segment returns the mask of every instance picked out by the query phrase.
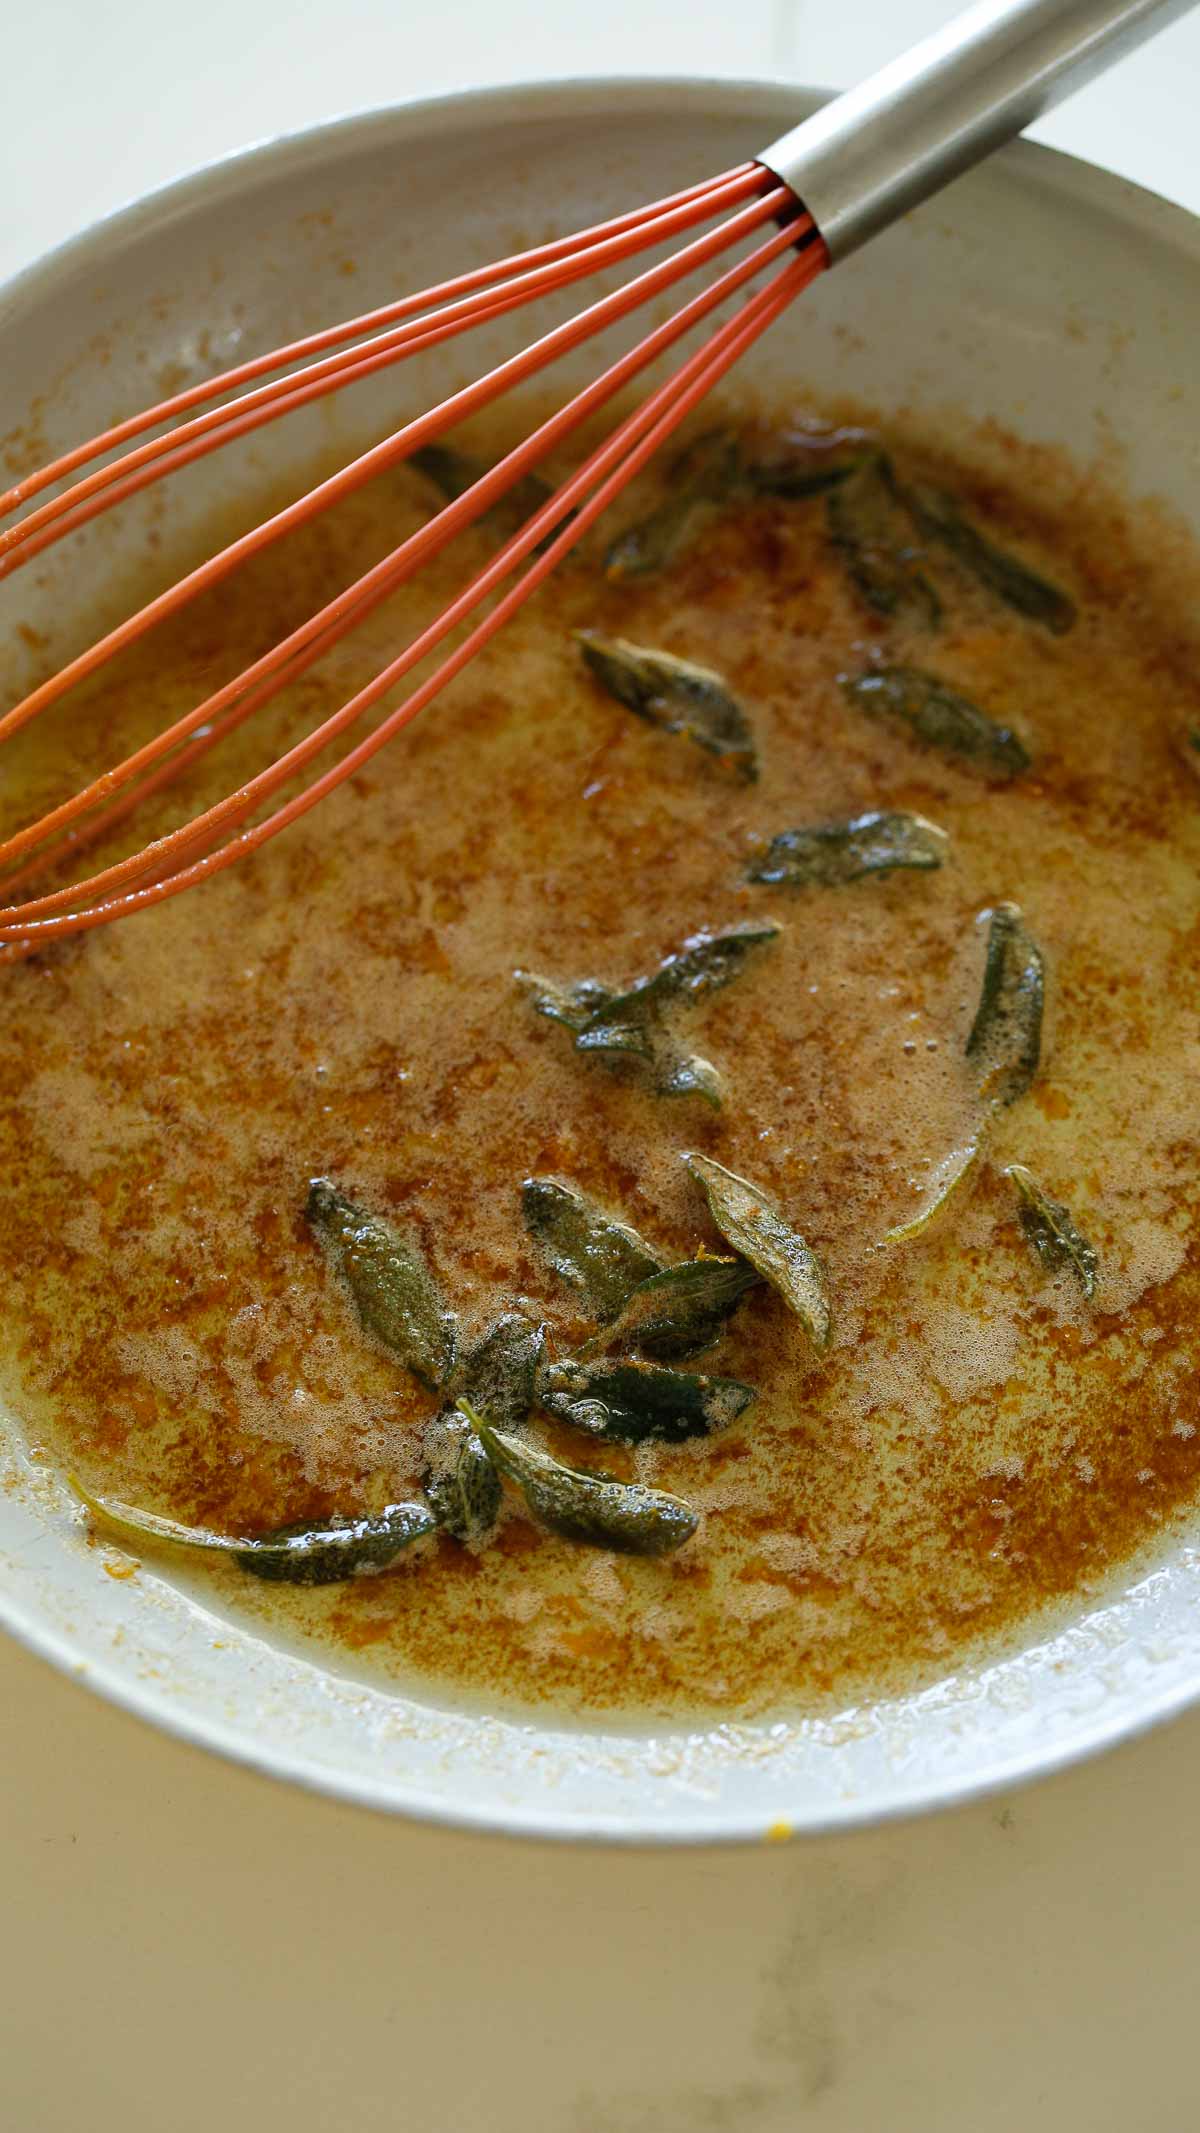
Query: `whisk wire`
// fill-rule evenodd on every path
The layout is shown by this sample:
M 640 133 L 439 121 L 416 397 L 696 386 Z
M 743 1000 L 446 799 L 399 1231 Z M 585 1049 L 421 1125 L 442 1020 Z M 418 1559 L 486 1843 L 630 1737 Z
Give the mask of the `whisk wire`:
M 705 394 L 823 265 L 819 245 L 811 245 L 746 302 L 727 323 L 611 435 L 533 516 L 443 614 L 329 720 L 234 795 L 131 860 L 51 898 L 4 912 L 3 938 L 27 951 L 29 940 L 80 931 L 184 890 L 261 845 L 351 776 L 431 701 L 528 597 Z M 271 816 L 209 854 L 138 890 L 56 918 L 36 919 L 33 913 L 131 878 L 133 871 L 178 858 L 185 846 L 229 828 L 307 764 L 421 661 L 526 558 L 567 512 L 574 514 L 516 583 L 431 676 L 337 764 Z M 687 327 L 672 319 L 660 332 L 678 337 Z M 641 348 L 616 369 L 652 359 Z M 770 241 L 773 252 L 784 250 L 787 232 Z
M 771 175 L 758 163 L 746 163 L 604 222 L 470 270 L 448 280 L 259 355 L 189 387 L 90 438 L 0 493 L 0 518 L 5 517 L 56 482 L 150 430 L 274 370 L 288 368 L 341 343 L 360 340 L 416 313 L 493 286 L 520 272 L 551 265 L 608 240 L 639 231 L 647 222 L 718 195 L 724 205 L 773 183 Z M 0 538 L 0 550 L 21 530 L 17 529 Z M 693 220 L 718 209 L 701 207 Z
M 380 335 L 360 346 L 306 366 L 189 421 L 106 464 L 26 516 L 0 536 L 0 577 L 10 573 L 117 501 L 268 422 L 556 290 L 667 239 L 772 184 L 767 172 L 759 172 L 757 179 L 739 175 L 677 203 L 649 209 L 614 234 L 589 235 L 556 258 L 505 278 L 486 301 L 469 294 L 431 308 L 444 292 L 433 290 L 409 302 L 428 313 Z M 104 439 L 97 442 L 89 457 L 106 448 Z M 0 517 L 12 507 L 0 496 Z M 161 418 L 176 402 L 151 412 Z
M 96 642 L 0 717 L 0 743 L 144 633 L 289 531 L 339 501 L 593 335 L 618 320 L 792 205 L 785 188 L 776 186 L 714 230 L 694 240 L 676 254 L 590 306 L 391 435 L 205 561 Z M 466 506 L 468 496 L 477 501 L 454 522 L 454 530 L 488 508 L 502 491 L 494 468 L 487 479 L 455 502 Z
M 29 497 L 115 443 L 294 356 L 383 319 L 420 311 L 389 333 L 234 399 L 106 464 L 0 535 L 0 574 L 151 481 L 291 408 L 724 213 L 724 219 L 401 428 L 208 559 L 101 638 L 0 717 L 0 740 L 12 734 L 152 628 L 264 548 L 571 350 L 775 220 L 777 226 L 365 574 L 223 686 L 71 797 L 0 842 L 1 895 L 9 897 L 32 876 L 77 854 L 176 778 L 285 687 L 298 680 L 426 561 L 497 502 L 558 444 L 648 365 L 785 252 L 796 254 L 597 447 L 441 614 L 346 703 L 236 791 L 136 852 L 81 880 L 0 909 L 0 960 L 8 961 L 178 893 L 266 842 L 345 780 L 427 705 L 522 604 L 711 386 L 828 259 L 816 228 L 787 188 L 753 164 L 631 215 L 480 271 L 250 363 L 104 434 L 0 498 L 0 507 Z M 263 820 L 241 827 L 425 658 L 523 563 L 528 567 L 432 674 L 345 756 Z
M 545 421 L 483 477 L 380 562 L 223 687 L 76 795 L 0 845 L 0 866 L 42 843 L 196 733 L 201 753 L 288 680 L 295 679 L 419 567 L 508 490 L 566 436 L 635 375 L 796 241 L 794 230 L 785 227 L 731 267 L 555 415 Z M 227 716 L 242 691 L 254 691 L 253 702 L 248 696 Z M 274 689 L 259 690 L 274 673 Z M 10 877 L 2 884 L 7 894 L 16 884 Z

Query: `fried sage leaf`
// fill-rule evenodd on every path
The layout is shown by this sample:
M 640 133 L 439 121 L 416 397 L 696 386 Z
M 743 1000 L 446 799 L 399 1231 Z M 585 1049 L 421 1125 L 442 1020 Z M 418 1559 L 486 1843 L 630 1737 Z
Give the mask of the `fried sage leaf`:
M 734 981 L 755 950 L 777 939 L 781 929 L 778 923 L 768 921 L 760 925 L 742 927 L 715 934 L 699 933 L 686 939 L 682 949 L 665 958 L 653 975 L 636 981 L 625 993 L 609 995 L 604 1011 L 606 1017 L 630 1019 L 650 1011 L 659 1011 L 676 998 L 696 1001 Z
M 584 1363 L 576 1359 L 555 1364 L 544 1370 L 539 1385 L 539 1400 L 549 1413 L 593 1435 L 630 1444 L 648 1441 L 677 1442 L 722 1430 L 735 1420 L 756 1396 L 754 1388 L 735 1379 L 682 1372 L 642 1360 Z
M 700 1353 L 719 1338 L 728 1319 L 747 1290 L 760 1282 L 761 1277 L 745 1260 L 710 1257 L 684 1262 L 653 1274 L 632 1291 L 618 1317 L 584 1345 L 580 1353 L 586 1357 L 617 1349 L 636 1349 L 660 1359 L 680 1359 Z
M 928 870 L 942 866 L 947 840 L 945 832 L 919 815 L 902 812 L 869 812 L 845 822 L 788 830 L 775 835 L 766 852 L 747 869 L 748 881 L 797 887 L 842 886 L 869 875 L 884 874 L 896 869 Z
M 501 1482 L 476 1432 L 461 1414 L 453 1412 L 440 1416 L 434 1426 L 430 1463 L 422 1483 L 439 1525 L 461 1543 L 486 1542 L 493 1534 L 502 1499 Z
M 993 719 L 930 673 L 904 665 L 874 668 L 859 676 L 840 676 L 840 686 L 849 700 L 870 715 L 897 720 L 907 725 L 919 740 L 949 754 L 977 764 L 996 775 L 1011 779 L 1029 767 L 1030 756 L 1014 731 Z
M 1179 753 L 1195 777 L 1200 778 L 1200 724 L 1189 722 L 1181 726 L 1177 735 Z
M 290 1524 L 256 1537 L 235 1537 L 184 1524 L 113 1499 L 93 1497 L 75 1480 L 72 1484 L 94 1519 L 126 1542 L 156 1541 L 186 1549 L 225 1554 L 245 1570 L 265 1580 L 306 1585 L 325 1584 L 385 1570 L 411 1544 L 436 1530 L 436 1519 L 427 1506 L 419 1503 L 394 1503 L 377 1514 Z
M 518 969 L 514 974 L 517 983 L 530 994 L 535 1012 L 578 1033 L 582 1031 L 593 1017 L 602 1010 L 611 996 L 607 988 L 595 980 L 586 979 L 564 986 L 533 972 Z
M 919 567 L 922 551 L 913 539 L 916 530 L 898 488 L 888 455 L 877 451 L 866 455 L 852 473 L 829 492 L 826 507 L 829 532 L 857 589 L 875 613 L 909 620 L 929 628 L 936 627 L 941 617 L 941 602 L 935 588 Z
M 500 1481 L 477 1436 L 456 1407 L 438 1417 L 429 1434 L 430 1462 L 422 1483 L 441 1525 L 461 1542 L 488 1540 L 494 1528 L 501 1501 Z M 454 1380 L 454 1393 L 487 1413 L 493 1422 L 510 1428 L 523 1420 L 535 1403 L 538 1375 L 545 1360 L 545 1329 L 522 1312 L 514 1311 L 502 1315 L 461 1361 Z
M 411 455 L 409 463 L 433 482 L 448 501 L 454 501 L 491 470 L 489 462 L 451 446 L 435 443 L 418 449 Z M 490 518 L 502 515 L 506 518 L 525 520 L 542 507 L 553 492 L 551 485 L 539 475 L 529 473 L 519 479 L 484 516 Z
M 358 1208 L 325 1177 L 311 1180 L 305 1210 L 308 1222 L 346 1281 L 363 1327 L 423 1382 L 436 1389 L 450 1374 L 455 1356 L 456 1328 L 422 1256 L 387 1222 Z
M 1053 1271 L 1070 1264 L 1087 1300 L 1094 1296 L 1099 1265 L 1097 1252 L 1078 1229 L 1068 1209 L 1045 1192 L 1028 1168 L 1020 1164 L 1008 1165 L 1005 1174 L 1012 1182 L 1020 1200 L 1019 1217 L 1024 1232 L 1041 1263 Z
M 454 1380 L 454 1391 L 485 1410 L 493 1420 L 508 1427 L 520 1421 L 533 1405 L 537 1377 L 545 1357 L 545 1327 L 518 1310 L 503 1314 L 462 1360 Z
M 921 1204 L 914 1216 L 886 1231 L 883 1241 L 888 1244 L 906 1241 L 924 1232 L 941 1213 L 975 1169 L 981 1152 L 981 1139 L 976 1137 L 951 1152 L 937 1164 L 928 1179 Z
M 522 1212 L 530 1237 L 551 1270 L 580 1290 L 587 1305 L 602 1320 L 614 1318 L 633 1289 L 663 1268 L 662 1259 L 631 1227 L 607 1216 L 581 1192 L 549 1178 L 532 1177 L 522 1184 Z
M 535 1519 L 562 1538 L 616 1552 L 655 1557 L 676 1551 L 693 1535 L 699 1522 L 696 1514 L 684 1501 L 670 1494 L 568 1466 L 516 1436 L 497 1431 L 467 1408 L 466 1412 L 496 1469 L 519 1486 Z
M 801 1236 L 784 1221 L 765 1194 L 749 1182 L 703 1154 L 688 1153 L 683 1160 L 704 1190 L 714 1223 L 728 1242 L 782 1295 L 789 1308 L 800 1318 L 818 1351 L 827 1348 L 832 1334 L 832 1314 L 822 1262 Z
M 650 723 L 671 734 L 682 734 L 735 770 L 748 782 L 757 776 L 757 752 L 753 730 L 742 706 L 734 699 L 721 675 L 669 653 L 583 630 L 576 634 L 583 658 L 594 676 L 613 697 Z
M 984 534 L 964 516 L 956 499 L 945 491 L 917 483 L 903 492 L 922 533 L 941 542 L 985 586 L 1008 606 L 1059 635 L 1070 629 L 1076 618 L 1076 607 L 1070 598 Z
M 665 958 L 658 970 L 622 991 L 611 991 L 590 978 L 567 986 L 518 969 L 516 981 L 532 995 L 534 1010 L 574 1030 L 576 1050 L 644 1062 L 650 1069 L 655 1088 L 663 1094 L 699 1093 L 716 1106 L 721 1102 L 721 1079 L 708 1061 L 683 1049 L 663 1019 L 674 1004 L 693 1002 L 731 982 L 754 949 L 774 939 L 781 929 L 775 923 L 691 937 L 679 952 Z
M 1018 906 L 1006 902 L 985 913 L 989 927 L 980 1002 L 964 1049 L 977 1068 L 979 1093 L 990 1105 L 1000 1108 L 1010 1105 L 1029 1089 L 1039 1066 L 1044 1005 L 1044 958 L 1026 929 Z
M 743 472 L 738 438 L 733 432 L 720 430 L 709 432 L 694 441 L 667 469 L 665 499 L 648 515 L 623 530 L 609 548 L 604 561 L 605 576 L 614 581 L 658 572 L 683 553 L 723 504 L 733 501 L 742 486 Z
M 714 1109 L 720 1108 L 724 1098 L 724 1084 L 717 1068 L 701 1055 L 689 1052 L 661 1038 L 655 1049 L 656 1086 L 660 1094 L 676 1096 L 698 1095 Z
M 789 500 L 801 500 L 825 493 L 841 484 L 876 455 L 877 448 L 867 441 L 862 432 L 792 432 L 769 442 L 764 449 L 746 458 L 745 473 L 746 484 L 756 493 Z

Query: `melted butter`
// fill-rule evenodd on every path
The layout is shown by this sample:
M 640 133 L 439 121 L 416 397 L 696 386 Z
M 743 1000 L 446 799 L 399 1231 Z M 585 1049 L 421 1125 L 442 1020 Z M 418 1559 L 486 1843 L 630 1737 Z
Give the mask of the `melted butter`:
M 225 1565 L 202 1573 L 224 1602 L 394 1680 L 471 1692 L 492 1704 L 669 1715 L 806 1707 L 929 1679 L 1099 1586 L 1191 1509 L 1198 1479 L 1195 1079 L 1200 1059 L 1200 809 L 1171 741 L 1200 691 L 1147 604 L 1136 559 L 1111 522 L 1035 520 L 993 489 L 990 518 L 1081 600 L 1076 630 L 1048 638 L 945 571 L 949 619 L 937 640 L 912 639 L 866 615 L 826 542 L 822 505 L 756 505 L 729 516 L 663 578 L 606 586 L 592 555 L 573 562 L 403 739 L 266 851 L 196 893 L 0 974 L 0 1156 L 8 1182 L 0 1244 L 6 1394 L 29 1430 L 94 1487 L 196 1522 L 243 1531 L 382 1502 L 416 1488 L 432 1400 L 367 1344 L 300 1217 L 308 1177 L 319 1171 L 411 1229 L 469 1329 L 524 1296 L 546 1315 L 560 1352 L 586 1331 L 574 1303 L 529 1253 L 518 1186 L 533 1171 L 573 1180 L 678 1258 L 716 1242 L 680 1154 L 696 1146 L 768 1188 L 827 1261 L 838 1318 L 833 1352 L 819 1365 L 774 1297 L 755 1296 L 706 1365 L 755 1382 L 760 1400 L 718 1441 L 603 1455 L 607 1468 L 679 1491 L 704 1514 L 698 1536 L 676 1557 L 649 1564 L 581 1551 L 540 1533 L 510 1501 L 496 1546 L 477 1555 L 441 1539 L 390 1574 L 321 1592 L 269 1593 Z M 13 751 L 5 819 L 13 823 L 161 724 L 258 652 L 429 512 L 426 484 L 404 469 L 221 589 Z M 657 1098 L 637 1078 L 579 1058 L 512 986 L 514 966 L 627 981 L 697 930 L 772 916 L 784 934 L 696 1014 L 690 1034 L 730 1084 L 725 1111 Z M 970 1120 L 962 1053 L 983 966 L 977 912 L 1003 897 L 1019 901 L 1051 972 L 1043 1068 L 1034 1092 L 999 1119 L 974 1184 L 925 1238 L 879 1248 Z M 568 633 L 585 625 L 665 648 L 723 671 L 750 711 L 763 769 L 752 788 L 606 699 L 584 674 Z M 856 711 L 835 684 L 874 650 L 929 666 L 1021 731 L 1036 761 L 1017 784 L 993 787 Z M 477 533 L 218 752 L 188 792 L 193 805 L 222 794 L 380 667 L 490 547 Z M 944 869 L 801 895 L 744 884 L 754 840 L 877 805 L 918 810 L 951 834 Z M 1001 1169 L 1017 1159 L 1067 1202 L 1102 1256 L 1095 1308 L 1033 1262 Z M 560 1455 L 599 1465 L 597 1449 L 558 1427 L 546 1439 Z

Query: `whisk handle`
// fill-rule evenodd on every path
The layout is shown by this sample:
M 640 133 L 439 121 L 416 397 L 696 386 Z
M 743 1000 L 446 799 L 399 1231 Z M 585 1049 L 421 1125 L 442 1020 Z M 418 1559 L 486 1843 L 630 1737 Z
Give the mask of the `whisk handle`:
M 832 260 L 838 261 L 991 152 L 1145 39 L 1187 12 L 1196 0 L 981 0 L 974 6 L 772 144 L 758 159 L 793 190 L 818 225 Z

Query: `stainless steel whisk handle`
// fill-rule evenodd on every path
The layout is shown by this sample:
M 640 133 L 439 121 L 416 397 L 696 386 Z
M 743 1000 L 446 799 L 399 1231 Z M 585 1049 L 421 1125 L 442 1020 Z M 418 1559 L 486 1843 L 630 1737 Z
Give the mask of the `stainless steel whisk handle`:
M 833 262 L 839 260 L 1037 119 L 1041 114 L 1196 4 L 1196 0 L 980 0 L 977 4 L 775 142 L 758 159 L 793 190 L 817 224 Z

